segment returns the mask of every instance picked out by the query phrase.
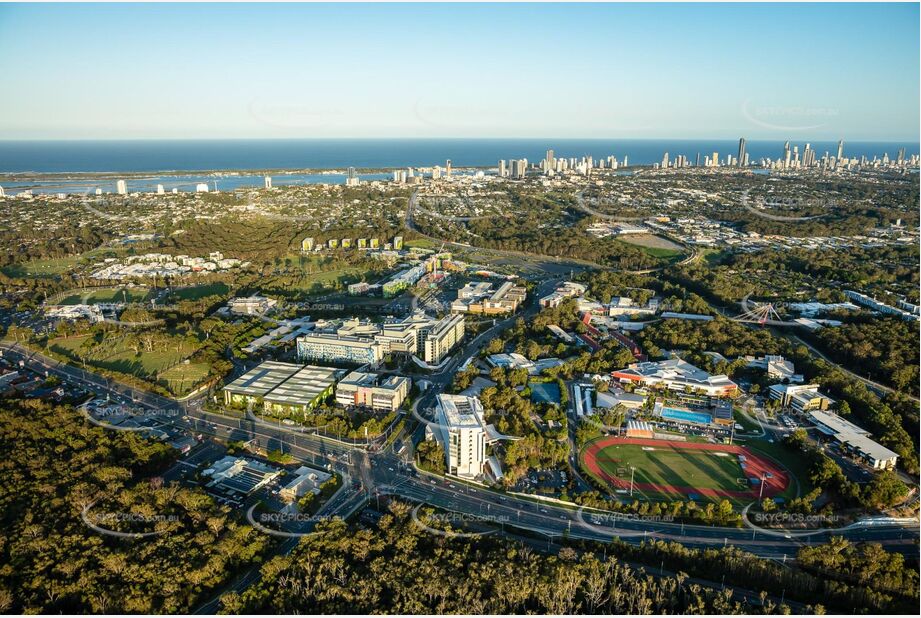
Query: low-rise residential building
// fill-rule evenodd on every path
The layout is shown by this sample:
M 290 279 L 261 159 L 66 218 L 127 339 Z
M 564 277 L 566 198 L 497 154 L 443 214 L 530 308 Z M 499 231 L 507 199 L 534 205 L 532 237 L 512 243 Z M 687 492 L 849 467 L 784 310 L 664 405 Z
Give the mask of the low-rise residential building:
M 458 291 L 458 297 L 452 304 L 451 308 L 453 312 L 474 314 L 495 315 L 511 313 L 517 310 L 527 297 L 527 292 L 525 288 L 520 286 L 515 286 L 512 282 L 506 281 L 495 290 L 491 284 L 487 282 L 468 283 L 465 287 Z
M 320 487 L 333 476 L 330 473 L 305 466 L 302 466 L 294 471 L 295 477 L 279 491 L 279 496 L 283 501 L 292 502 L 297 500 L 309 492 L 316 495 L 320 493 Z
M 231 314 L 237 315 L 260 316 L 265 315 L 277 306 L 277 300 L 258 295 L 254 295 L 247 297 L 240 297 L 231 299 L 228 303 L 228 307 Z
M 712 375 L 680 359 L 669 359 L 664 361 L 654 362 L 650 361 L 631 364 L 625 369 L 611 372 L 612 377 L 624 383 L 632 383 L 650 387 L 661 387 L 675 391 L 682 391 L 689 390 L 714 397 L 731 396 L 737 394 L 738 386 L 725 375 Z
M 607 313 L 608 317 L 629 316 L 634 315 L 638 316 L 643 315 L 655 315 L 659 307 L 659 299 L 656 298 L 650 299 L 646 306 L 641 306 L 635 303 L 631 297 L 613 297 L 607 306 Z
M 870 438 L 870 433 L 856 425 L 836 414 L 815 410 L 808 413 L 810 418 L 821 432 L 832 437 L 847 450 L 861 458 L 871 467 L 875 469 L 894 469 L 898 456 L 895 452 L 877 443 Z
M 340 381 L 336 388 L 336 400 L 338 404 L 345 406 L 362 406 L 378 411 L 392 412 L 398 409 L 409 394 L 411 383 L 409 378 L 401 376 L 383 376 L 376 374 L 353 371 Z
M 792 383 L 803 383 L 804 377 L 800 374 L 796 374 L 794 365 L 792 361 L 786 360 L 783 356 L 775 355 L 767 355 L 762 358 L 755 358 L 747 357 L 749 360 L 746 366 L 764 370 L 769 378 L 781 380 L 785 380 Z
M 894 315 L 906 320 L 917 320 L 921 319 L 921 315 L 912 311 L 891 306 L 876 299 L 855 291 L 850 290 L 846 290 L 845 295 L 852 300 L 859 304 L 867 307 L 884 314 L 890 315 Z
M 805 412 L 817 410 L 826 410 L 834 404 L 833 400 L 819 391 L 820 386 L 816 384 L 803 384 L 799 385 L 785 384 L 773 384 L 768 391 L 770 399 L 779 401 L 781 406 L 789 407 L 798 412 Z
M 397 273 L 386 282 L 382 286 L 384 297 L 393 297 L 415 284 L 425 273 L 425 269 L 423 265 L 419 265 Z
M 211 489 L 216 489 L 224 493 L 246 496 L 265 486 L 281 474 L 281 470 L 251 459 L 233 456 L 227 456 L 215 462 L 202 474 L 212 479 L 206 486 Z
M 540 305 L 545 308 L 558 306 L 567 298 L 575 297 L 584 295 L 587 289 L 585 285 L 573 282 L 563 282 L 555 291 L 548 295 L 543 297 L 539 301 Z

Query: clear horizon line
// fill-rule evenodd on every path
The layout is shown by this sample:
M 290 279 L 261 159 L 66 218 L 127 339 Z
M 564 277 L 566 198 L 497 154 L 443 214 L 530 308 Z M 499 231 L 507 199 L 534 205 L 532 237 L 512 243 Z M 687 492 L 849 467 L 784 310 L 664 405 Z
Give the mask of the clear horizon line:
M 711 136 L 705 137 L 599 137 L 525 136 L 496 137 L 486 136 L 433 136 L 411 137 L 388 136 L 366 137 L 131 137 L 109 138 L 84 137 L 80 138 L 55 137 L 49 138 L 8 138 L 0 137 L 0 143 L 7 142 L 155 142 L 159 141 L 182 142 L 223 141 L 383 141 L 403 140 L 407 141 L 466 140 L 487 140 L 496 141 L 519 140 L 545 141 L 549 140 L 610 141 L 668 141 L 737 140 L 743 137 L 747 141 L 832 141 L 841 140 L 852 143 L 894 142 L 921 143 L 918 136 L 898 138 L 892 137 L 863 138 L 831 137 L 749 137 L 744 134 L 728 137 Z

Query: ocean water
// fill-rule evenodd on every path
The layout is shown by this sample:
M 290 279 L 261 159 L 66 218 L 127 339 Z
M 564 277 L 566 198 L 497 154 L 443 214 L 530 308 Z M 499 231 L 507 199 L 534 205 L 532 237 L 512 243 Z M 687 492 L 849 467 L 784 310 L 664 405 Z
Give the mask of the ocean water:
M 553 149 L 556 157 L 580 157 L 588 154 L 598 159 L 613 155 L 621 160 L 627 155 L 631 164 L 650 164 L 661 160 L 665 151 L 671 155 L 684 154 L 693 162 L 698 152 L 702 157 L 717 151 L 721 157 L 738 152 L 738 140 L 673 140 L 547 139 L 352 139 L 80 141 L 0 141 L 0 173 L 69 173 L 92 172 L 136 173 L 195 172 L 219 170 L 343 170 L 350 166 L 358 168 L 384 168 L 443 165 L 449 158 L 455 166 L 496 166 L 499 159 L 526 158 L 531 162 L 543 159 L 548 149 Z M 877 142 L 845 142 L 845 154 L 849 156 L 881 156 L 887 152 L 892 159 L 901 146 L 909 155 L 919 153 L 919 143 Z M 776 158 L 782 155 L 783 141 L 750 140 L 746 146 L 752 162 L 764 156 Z M 819 158 L 827 151 L 834 155 L 837 151 L 837 142 L 812 141 Z M 806 141 L 791 142 L 802 152 Z

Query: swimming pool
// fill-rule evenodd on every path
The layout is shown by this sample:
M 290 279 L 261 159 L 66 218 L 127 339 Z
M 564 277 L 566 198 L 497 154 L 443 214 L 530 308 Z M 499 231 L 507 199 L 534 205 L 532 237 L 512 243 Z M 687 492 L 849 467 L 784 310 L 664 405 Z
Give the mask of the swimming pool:
M 666 419 L 701 424 L 710 424 L 713 418 L 708 414 L 701 412 L 695 412 L 664 407 L 661 412 L 661 416 Z

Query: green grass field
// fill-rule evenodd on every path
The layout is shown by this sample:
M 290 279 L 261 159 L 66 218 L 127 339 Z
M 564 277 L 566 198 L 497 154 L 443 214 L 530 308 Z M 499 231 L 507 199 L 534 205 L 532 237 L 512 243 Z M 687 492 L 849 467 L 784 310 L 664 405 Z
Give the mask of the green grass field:
M 407 248 L 413 248 L 413 247 L 425 249 L 438 249 L 441 245 L 441 243 L 437 243 L 431 240 L 424 238 L 409 240 L 404 241 L 404 247 Z
M 150 297 L 152 291 L 148 288 L 104 288 L 92 290 L 74 290 L 56 303 L 63 305 L 90 304 L 117 302 L 126 302 L 131 303 L 142 302 Z
M 105 344 L 94 348 L 86 357 L 82 358 L 82 347 L 88 336 L 62 337 L 50 340 L 48 344 L 51 350 L 72 359 L 78 365 L 85 361 L 88 367 L 95 367 L 115 372 L 134 376 L 148 382 L 164 385 L 178 396 L 190 391 L 207 376 L 210 367 L 204 363 L 179 364 L 166 369 L 194 352 L 196 347 L 183 343 L 177 351 L 175 346 L 157 349 L 151 352 L 142 351 L 138 354 L 124 339 L 114 338 L 108 339 Z
M 688 500 L 688 491 L 668 490 L 664 486 L 671 486 L 701 490 L 744 491 L 749 488 L 743 478 L 744 474 L 736 456 L 732 454 L 718 455 L 711 451 L 675 450 L 669 448 L 645 447 L 640 445 L 620 444 L 606 447 L 597 454 L 596 461 L 603 472 L 628 484 L 631 477 L 631 466 L 633 466 L 634 494 L 652 500 Z M 738 500 L 731 497 L 726 498 L 737 504 L 750 502 L 750 498 Z M 653 484 L 663 486 L 657 489 L 643 488 L 641 484 Z M 697 493 L 698 499 L 724 499 Z M 596 477 L 597 481 L 605 481 Z
M 181 363 L 160 374 L 160 380 L 166 383 L 167 387 L 173 392 L 179 394 L 185 393 L 191 391 L 193 387 L 204 380 L 208 375 L 210 367 L 207 363 L 190 363 L 187 365 Z
M 27 277 L 34 278 L 52 277 L 66 273 L 77 264 L 80 258 L 76 256 L 63 258 L 52 259 L 54 258 L 33 260 L 26 262 L 11 264 L 2 268 L 4 274 L 10 277 L 23 278 Z

